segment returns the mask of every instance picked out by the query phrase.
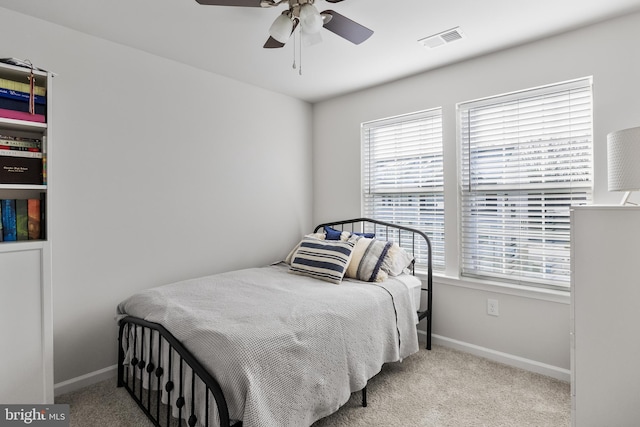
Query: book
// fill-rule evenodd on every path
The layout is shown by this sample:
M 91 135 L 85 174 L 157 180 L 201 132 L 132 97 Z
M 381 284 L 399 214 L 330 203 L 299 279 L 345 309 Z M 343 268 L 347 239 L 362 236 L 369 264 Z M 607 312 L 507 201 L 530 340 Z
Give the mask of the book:
M 0 79 L 0 88 L 1 88 L 23 92 L 30 93 L 30 84 L 27 82 L 23 83 L 1 78 Z M 34 95 L 46 96 L 46 88 L 39 86 L 34 86 Z M 43 79 L 46 77 L 42 77 Z
M 33 157 L 26 157 L 6 156 L 0 155 L 0 183 L 3 184 L 42 185 L 42 171 L 43 163 L 41 158 Z M 13 152 L 6 150 L 2 150 L 2 152 Z M 28 153 L 26 152 L 15 152 L 18 153 Z M 32 154 L 42 154 L 40 153 L 29 153 Z
M 12 137 L 13 136 L 0 135 L 0 149 L 23 149 L 26 151 L 42 151 L 42 140 L 30 138 Z
M 43 191 L 40 195 L 40 233 L 41 239 L 46 239 L 47 234 L 46 223 L 47 225 L 46 218 L 46 197 L 47 193 Z
M 17 149 L 4 149 L 0 148 L 0 157 L 18 157 L 39 158 L 43 158 L 43 152 L 33 151 L 28 151 Z
M 26 92 L 18 91 L 1 87 L 0 88 L 0 98 L 5 98 L 29 102 L 31 97 L 30 92 Z M 46 96 L 38 95 L 34 95 L 34 103 L 39 104 L 46 105 Z
M 28 217 L 28 238 L 32 240 L 42 239 L 41 232 L 41 212 L 40 199 L 28 199 L 27 203 Z
M 31 114 L 27 112 L 18 111 L 7 109 L 0 108 L 0 117 L 8 118 L 11 119 L 28 121 L 44 123 L 46 122 L 45 116 L 41 114 Z
M 16 207 L 16 237 L 18 241 L 28 240 L 28 210 L 27 208 L 28 204 L 27 199 L 18 199 L 15 201 Z
M 44 138 L 45 138 L 43 135 L 43 139 L 36 138 L 22 137 L 15 136 L 6 134 L 0 134 L 0 139 L 10 141 L 24 141 L 33 142 L 39 144 L 41 144 Z
M 0 200 L 0 241 L 1 243 L 4 239 L 3 240 L 3 235 L 2 228 L 3 230 L 2 221 L 2 204 Z
M 0 150 L 19 151 L 36 152 L 40 152 L 42 151 L 38 148 L 28 147 L 23 147 L 11 145 L 1 145 L 1 140 L 0 143 Z
M 6 241 L 17 241 L 16 216 L 16 205 L 14 199 L 0 199 L 0 204 L 2 208 L 3 240 Z
M 0 95 L 0 108 L 5 109 L 16 111 L 29 113 L 29 100 L 18 100 L 9 98 L 1 97 Z M 41 115 L 46 116 L 46 105 L 40 104 L 35 104 L 35 113 Z

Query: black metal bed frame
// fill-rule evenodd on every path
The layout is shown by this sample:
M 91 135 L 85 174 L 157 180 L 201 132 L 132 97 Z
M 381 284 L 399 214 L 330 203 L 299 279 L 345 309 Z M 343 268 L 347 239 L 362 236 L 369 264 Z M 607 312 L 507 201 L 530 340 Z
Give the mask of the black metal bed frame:
M 193 427 L 199 423 L 204 426 L 241 427 L 243 422 L 230 420 L 227 403 L 219 383 L 187 349 L 162 325 L 130 316 L 119 320 L 118 350 L 118 387 L 124 387 L 141 409 L 155 426 L 162 427 L 176 426 L 181 427 L 185 418 L 188 426 Z M 344 232 L 344 225 L 350 225 L 350 232 L 363 231 L 369 227 L 373 227 L 374 233 L 378 226 L 386 229 L 387 240 L 392 240 L 388 230 L 397 230 L 397 243 L 402 246 L 401 231 L 412 232 L 412 246 L 415 257 L 415 235 L 423 237 L 428 247 L 427 270 L 427 288 L 421 288 L 427 295 L 427 310 L 417 312 L 419 320 L 427 318 L 427 338 L 426 349 L 431 350 L 432 298 L 432 263 L 431 244 L 427 235 L 421 231 L 408 227 L 366 218 L 346 220 L 321 224 L 315 228 L 314 233 L 325 226 L 338 227 Z M 204 394 L 197 405 L 201 405 L 204 399 L 204 419 L 198 419 L 199 410 L 196 406 L 196 389 L 204 390 Z M 127 349 L 132 349 L 128 365 L 125 366 L 125 343 Z M 367 406 L 366 385 L 362 390 L 362 406 Z M 172 376 L 177 365 L 179 373 L 177 383 Z M 190 384 L 185 384 L 184 375 L 188 375 L 190 370 Z M 167 405 L 162 402 L 162 393 L 166 393 Z M 411 266 L 411 271 L 415 276 L 415 258 Z M 210 410 L 214 410 L 215 421 L 210 419 Z M 186 397 L 190 397 L 190 405 L 186 404 Z M 212 397 L 216 407 L 210 407 Z M 168 354 L 167 360 L 163 360 L 164 353 Z M 177 408 L 178 417 L 172 416 Z

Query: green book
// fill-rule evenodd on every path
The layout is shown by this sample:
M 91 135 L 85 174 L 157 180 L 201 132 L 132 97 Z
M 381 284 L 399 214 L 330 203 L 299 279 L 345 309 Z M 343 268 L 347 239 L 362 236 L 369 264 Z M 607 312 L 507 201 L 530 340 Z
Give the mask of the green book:
M 26 199 L 16 199 L 16 222 L 17 240 L 28 240 L 29 236 L 28 231 L 28 203 Z

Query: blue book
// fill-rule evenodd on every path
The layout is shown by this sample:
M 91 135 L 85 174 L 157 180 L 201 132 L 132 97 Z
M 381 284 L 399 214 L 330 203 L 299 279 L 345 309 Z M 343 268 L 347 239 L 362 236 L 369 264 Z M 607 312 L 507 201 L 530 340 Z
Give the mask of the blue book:
M 0 199 L 0 204 L 2 211 L 3 237 L 4 241 L 16 241 L 17 239 L 16 207 L 15 199 Z
M 0 97 L 0 108 L 5 109 L 24 112 L 29 112 L 29 101 L 18 100 L 9 98 Z M 46 105 L 39 104 L 35 104 L 35 114 L 46 115 Z
M 0 97 L 8 98 L 23 101 L 29 102 L 30 98 L 30 94 L 26 92 L 17 91 L 1 87 L 0 88 Z M 37 104 L 46 104 L 46 96 L 34 95 L 34 102 Z

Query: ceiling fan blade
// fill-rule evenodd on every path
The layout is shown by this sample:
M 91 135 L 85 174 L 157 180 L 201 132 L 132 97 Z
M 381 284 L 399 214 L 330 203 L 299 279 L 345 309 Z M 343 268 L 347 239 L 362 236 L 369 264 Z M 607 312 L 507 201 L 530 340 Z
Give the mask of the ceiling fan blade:
M 261 7 L 261 0 L 196 0 L 198 4 L 205 5 L 211 5 L 228 6 L 251 7 Z
M 321 15 L 327 15 L 327 18 L 323 27 L 343 38 L 350 41 L 355 44 L 359 44 L 365 41 L 375 32 L 338 13 L 332 10 L 322 11 Z
M 263 47 L 264 48 L 268 49 L 277 48 L 281 48 L 285 46 L 286 45 L 278 41 L 272 37 L 269 37 L 269 38 L 265 43 Z
M 338 3 L 344 0 L 326 0 L 327 2 L 332 3 Z

